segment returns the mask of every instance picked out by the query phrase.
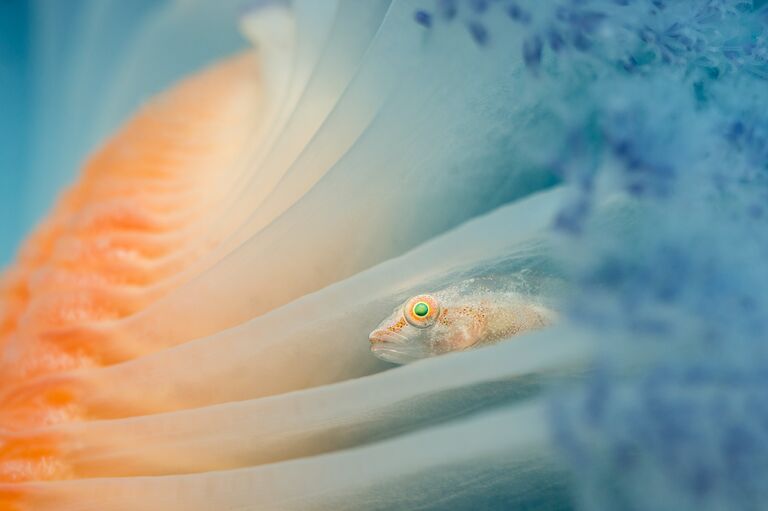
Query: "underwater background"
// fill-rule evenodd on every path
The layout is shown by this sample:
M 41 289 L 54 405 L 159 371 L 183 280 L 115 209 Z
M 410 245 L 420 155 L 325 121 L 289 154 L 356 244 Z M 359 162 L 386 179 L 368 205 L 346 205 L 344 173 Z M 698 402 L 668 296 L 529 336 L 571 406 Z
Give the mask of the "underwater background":
M 409 0 L 257 2 L 78 2 L 2 2 L 0 11 L 0 261 L 13 263 L 4 289 L 0 408 L 0 504 L 12 509 L 429 509 L 760 510 L 768 496 L 768 130 L 768 2 L 753 0 Z M 264 96 L 283 108 L 252 107 L 272 123 L 262 132 L 236 103 L 231 119 L 179 147 L 193 155 L 173 170 L 184 187 L 191 167 L 199 170 L 188 203 L 173 181 L 172 207 L 151 218 L 178 220 L 177 208 L 193 219 L 150 239 L 169 243 L 165 254 L 104 265 L 63 249 L 14 254 L 23 239 L 78 176 L 78 170 L 150 97 L 254 44 L 264 57 Z M 369 353 L 368 334 L 393 308 L 415 294 L 483 280 L 512 286 L 558 311 L 557 324 L 486 348 L 441 356 L 399 367 L 378 360 Z M 56 239 L 81 239 L 79 214 L 67 212 Z M 222 131 L 239 159 L 206 161 Z M 108 271 L 139 276 L 91 284 L 82 274 L 108 276 Z M 238 67 L 223 82 L 239 82 L 247 72 Z M 240 137 L 236 121 L 263 138 Z M 69 274 L 83 259 L 89 267 L 70 281 Z M 84 194 L 82 211 L 100 203 Z
M 2 238 L 1 259 L 5 265 L 9 262 L 15 246 L 20 241 L 23 229 L 18 213 L 21 207 L 18 191 L 23 187 L 23 169 L 25 165 L 27 132 L 26 123 L 28 73 L 27 18 L 27 5 L 23 2 L 4 2 L 0 8 L 0 24 L 0 53 L 3 64 L 0 68 L 0 91 L 2 91 L 2 108 L 4 113 L 0 126 L 1 140 L 0 153 L 2 173 L 0 173 L 3 209 L 0 227 L 0 240 Z

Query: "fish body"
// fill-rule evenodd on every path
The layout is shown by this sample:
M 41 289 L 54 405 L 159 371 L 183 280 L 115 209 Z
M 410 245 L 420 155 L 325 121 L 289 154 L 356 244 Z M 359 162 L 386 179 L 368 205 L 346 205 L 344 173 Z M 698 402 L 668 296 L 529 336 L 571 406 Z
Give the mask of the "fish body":
M 555 315 L 553 311 L 538 301 L 535 297 L 512 291 L 492 289 L 478 285 L 473 281 L 466 281 L 459 284 L 433 293 L 415 295 L 399 306 L 370 333 L 369 338 L 372 354 L 386 361 L 401 364 L 456 351 L 462 351 L 496 343 L 521 333 L 545 327 L 553 322 Z

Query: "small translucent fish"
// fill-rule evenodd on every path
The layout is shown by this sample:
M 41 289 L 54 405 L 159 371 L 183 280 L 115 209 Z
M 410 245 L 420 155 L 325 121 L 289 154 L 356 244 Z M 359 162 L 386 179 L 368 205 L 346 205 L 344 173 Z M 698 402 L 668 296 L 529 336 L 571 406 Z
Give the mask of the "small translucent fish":
M 556 314 L 533 296 L 514 291 L 493 289 L 474 279 L 461 282 L 433 293 L 415 295 L 396 308 L 369 336 L 372 353 L 379 358 L 392 363 L 402 364 L 455 351 L 462 351 L 496 343 L 521 333 L 542 328 L 552 323 Z

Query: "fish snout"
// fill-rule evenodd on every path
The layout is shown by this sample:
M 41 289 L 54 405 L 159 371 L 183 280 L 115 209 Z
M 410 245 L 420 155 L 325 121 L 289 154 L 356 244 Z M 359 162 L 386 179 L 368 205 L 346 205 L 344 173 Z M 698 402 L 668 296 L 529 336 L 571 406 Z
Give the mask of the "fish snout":
M 395 343 L 402 343 L 405 339 L 403 336 L 391 331 L 391 330 L 382 328 L 378 328 L 370 333 L 369 337 L 369 341 L 372 347 L 378 344 Z
M 369 334 L 370 347 L 370 351 L 378 358 L 387 362 L 397 364 L 405 364 L 430 356 L 428 350 L 422 345 L 415 341 L 410 337 L 388 328 L 378 328 Z

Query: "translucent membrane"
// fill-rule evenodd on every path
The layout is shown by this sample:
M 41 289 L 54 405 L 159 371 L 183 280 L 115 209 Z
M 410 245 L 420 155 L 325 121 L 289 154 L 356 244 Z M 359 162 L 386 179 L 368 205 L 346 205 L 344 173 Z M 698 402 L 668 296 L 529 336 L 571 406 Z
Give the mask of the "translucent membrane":
M 393 3 L 366 56 L 365 62 L 326 121 L 262 208 L 271 208 L 263 219 L 268 225 L 209 270 L 113 329 L 131 340 L 156 338 L 184 341 L 230 327 L 397 254 L 477 214 L 551 184 L 553 177 L 512 152 L 517 129 L 524 123 L 529 131 L 538 122 L 534 105 L 507 96 L 519 81 L 521 99 L 525 88 L 513 59 L 508 66 L 498 66 L 499 59 L 511 60 L 503 44 L 481 50 L 467 40 L 464 26 L 456 25 L 433 31 L 431 40 L 424 42 L 418 25 L 411 23 L 412 3 Z M 444 87 L 447 82 L 461 84 L 455 87 Z M 199 312 L 190 318 L 190 309 Z
M 285 108 L 284 122 L 275 130 L 276 138 L 258 162 L 259 171 L 250 179 L 234 207 L 225 216 L 223 220 L 237 224 L 248 218 L 256 207 L 265 200 L 328 116 L 355 71 L 378 29 L 392 0 L 378 0 L 365 5 L 352 1 L 340 1 L 324 47 L 316 41 L 311 41 L 306 45 L 322 49 L 321 55 L 311 53 L 304 60 L 315 65 L 307 83 L 294 87 L 294 92 L 301 92 L 292 108 Z M 215 262 L 218 254 L 222 254 L 235 247 L 254 230 L 248 223 L 243 226 L 207 259 Z
M 548 445 L 546 414 L 536 405 L 507 408 L 356 449 L 300 460 L 239 470 L 176 476 L 97 479 L 58 483 L 26 484 L 4 489 L 7 501 L 16 503 L 19 509 L 70 511 L 98 509 L 108 511 L 137 509 L 137 499 L 142 509 L 149 511 L 175 509 L 195 510 L 318 509 L 381 510 L 394 508 L 439 509 L 471 509 L 475 506 L 497 506 L 504 508 L 532 504 L 538 508 L 557 509 L 566 507 L 566 478 Z
M 588 344 L 561 330 L 543 335 L 536 334 L 494 347 L 458 355 L 446 356 L 416 368 L 410 366 L 355 380 L 272 397 L 127 419 L 73 423 L 12 436 L 14 442 L 48 441 L 53 443 L 64 477 L 86 477 L 166 474 L 208 471 L 262 464 L 346 448 L 389 437 L 491 407 L 535 397 L 554 381 L 584 372 L 591 354 Z

